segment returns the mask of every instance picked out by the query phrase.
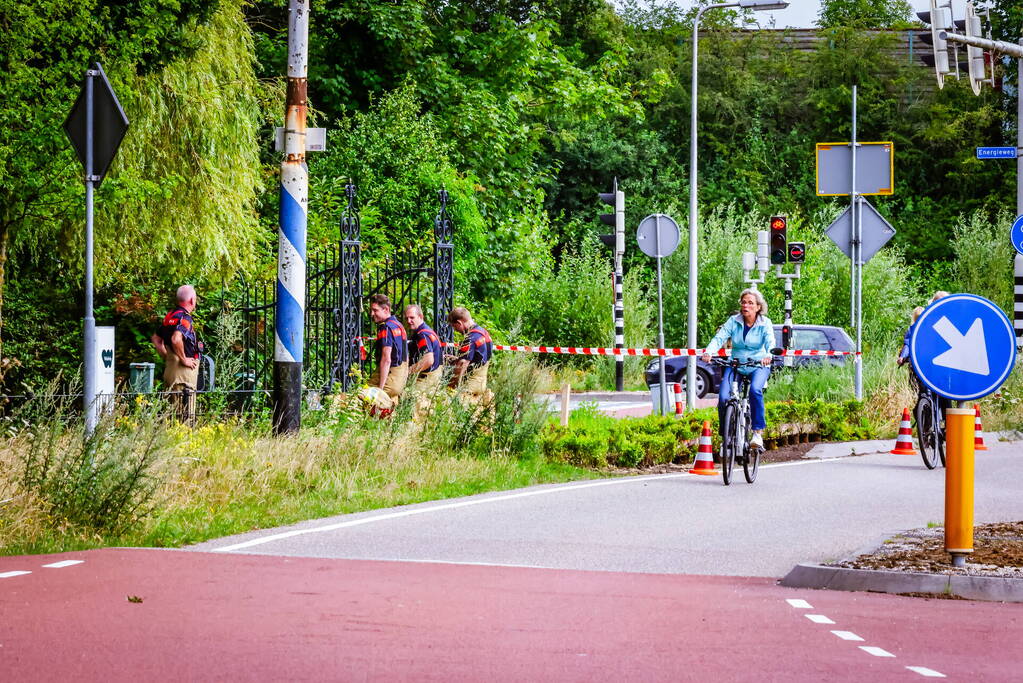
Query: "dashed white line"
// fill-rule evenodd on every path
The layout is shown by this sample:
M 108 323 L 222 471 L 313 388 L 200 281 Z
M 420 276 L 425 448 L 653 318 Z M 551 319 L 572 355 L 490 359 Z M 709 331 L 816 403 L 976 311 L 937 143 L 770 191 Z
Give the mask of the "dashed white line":
M 805 617 L 811 621 L 818 624 L 833 624 L 836 623 L 826 616 L 818 614 L 806 614 Z
M 843 640 L 850 641 L 863 641 L 864 639 L 856 634 L 852 632 L 848 631 L 836 630 L 832 630 L 831 633 Z
M 786 599 L 787 603 L 794 608 L 799 609 L 811 609 L 812 607 L 806 600 L 800 599 Z
M 20 570 L 18 571 L 11 571 L 0 573 L 0 578 L 10 578 L 23 575 L 30 574 L 32 571 L 24 571 Z
M 873 646 L 859 646 L 861 650 L 862 650 L 874 656 L 881 657 L 895 657 L 895 655 L 879 647 Z
M 919 674 L 926 677 L 945 678 L 947 677 L 939 672 L 925 667 L 913 666 L 907 666 L 906 668 Z
M 84 562 L 83 560 L 66 560 L 62 561 L 56 562 L 49 564 L 43 565 L 44 568 L 62 568 L 75 565 L 80 564 Z

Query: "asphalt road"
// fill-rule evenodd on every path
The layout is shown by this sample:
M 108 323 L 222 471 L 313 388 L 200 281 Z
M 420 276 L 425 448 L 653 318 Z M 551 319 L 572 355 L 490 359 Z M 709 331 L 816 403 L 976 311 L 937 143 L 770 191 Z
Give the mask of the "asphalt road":
M 285 556 L 462 563 L 586 570 L 780 577 L 799 562 L 840 559 L 892 532 L 943 521 L 944 470 L 925 470 L 919 457 L 881 454 L 763 466 L 756 484 L 748 486 L 737 471 L 739 481 L 726 488 L 719 477 L 682 474 L 635 477 L 546 486 L 316 520 L 281 529 L 260 531 L 197 545 L 192 550 Z M 1023 447 L 1019 444 L 990 442 L 990 450 L 976 455 L 975 522 L 1023 519 Z

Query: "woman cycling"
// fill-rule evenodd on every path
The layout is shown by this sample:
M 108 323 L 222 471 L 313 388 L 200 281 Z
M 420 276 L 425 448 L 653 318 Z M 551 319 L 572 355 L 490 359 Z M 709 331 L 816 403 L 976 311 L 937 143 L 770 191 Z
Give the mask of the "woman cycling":
M 744 375 L 751 375 L 750 398 L 753 434 L 750 445 L 763 449 L 762 432 L 766 425 L 763 391 L 770 373 L 772 358 L 771 349 L 776 345 L 772 323 L 766 316 L 767 304 L 762 294 L 753 289 L 746 289 L 741 293 L 739 301 L 740 312 L 726 320 L 711 341 L 702 357 L 703 362 L 710 362 L 711 357 L 730 339 L 732 347 L 732 357 L 740 361 L 759 360 L 763 367 L 742 367 L 737 370 Z M 720 385 L 718 406 L 719 424 L 723 427 L 725 407 L 730 397 L 734 368 L 725 367 Z

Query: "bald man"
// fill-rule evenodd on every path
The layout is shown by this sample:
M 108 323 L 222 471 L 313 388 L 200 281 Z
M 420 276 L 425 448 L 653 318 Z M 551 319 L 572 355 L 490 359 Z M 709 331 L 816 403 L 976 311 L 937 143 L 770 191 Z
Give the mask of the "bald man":
M 172 400 L 175 404 L 179 418 L 184 422 L 193 423 L 195 418 L 195 393 L 197 389 L 200 351 L 192 314 L 197 304 L 197 296 L 194 287 L 190 285 L 183 285 L 177 289 L 177 307 L 166 315 L 161 326 L 151 340 L 158 352 L 167 361 L 163 377 L 168 391 L 172 392 Z

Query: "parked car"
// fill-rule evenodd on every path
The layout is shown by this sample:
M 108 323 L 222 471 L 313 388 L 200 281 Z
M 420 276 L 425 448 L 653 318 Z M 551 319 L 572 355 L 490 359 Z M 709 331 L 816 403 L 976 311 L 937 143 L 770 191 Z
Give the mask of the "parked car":
M 799 349 L 845 351 L 854 351 L 853 341 L 842 328 L 822 325 L 793 325 L 792 349 Z M 718 394 L 723 368 L 718 365 L 705 363 L 697 357 L 696 386 L 696 395 L 701 398 L 708 394 Z M 685 390 L 687 368 L 690 357 L 686 356 L 666 357 L 665 370 L 665 379 L 667 384 L 680 383 Z M 793 369 L 826 363 L 844 365 L 848 356 L 792 356 L 792 365 Z M 659 383 L 659 370 L 660 358 L 654 358 L 648 364 L 645 371 L 645 379 L 648 386 Z M 780 347 L 782 342 L 782 325 L 773 325 L 776 345 Z M 784 357 L 775 357 L 772 364 L 776 369 L 784 364 Z

